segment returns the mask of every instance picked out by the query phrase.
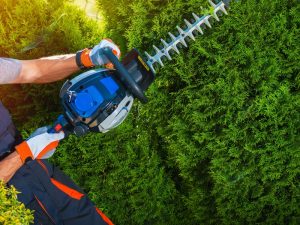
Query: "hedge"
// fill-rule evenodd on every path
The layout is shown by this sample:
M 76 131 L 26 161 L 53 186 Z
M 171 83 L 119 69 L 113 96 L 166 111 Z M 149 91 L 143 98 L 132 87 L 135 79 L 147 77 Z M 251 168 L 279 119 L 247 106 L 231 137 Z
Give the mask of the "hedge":
M 25 205 L 21 203 L 17 200 L 17 193 L 18 193 L 14 187 L 7 188 L 3 183 L 4 182 L 0 182 L 0 224 L 7 225 L 12 225 L 10 224 L 19 225 L 28 225 L 33 222 L 33 216 L 31 211 L 25 208 Z
M 148 92 L 150 102 L 146 105 L 138 105 L 133 116 L 139 129 L 143 129 L 151 141 L 150 148 L 159 156 L 161 163 L 177 192 L 175 204 L 181 213 L 176 213 L 172 216 L 181 224 L 296 224 L 300 222 L 299 191 L 299 133 L 300 129 L 299 114 L 299 81 L 300 75 L 299 50 L 299 16 L 300 6 L 299 1 L 259 1 L 250 0 L 234 2 L 229 10 L 229 15 L 222 18 L 220 23 L 215 23 L 213 29 L 208 31 L 179 56 L 158 73 L 156 82 Z M 136 47 L 142 50 L 150 50 L 152 44 L 158 44 L 158 39 L 167 37 L 167 32 L 175 30 L 175 25 L 181 25 L 184 18 L 191 19 L 191 12 L 200 12 L 200 6 L 207 6 L 206 1 L 182 1 L 178 0 L 164 1 L 114 1 L 98 0 L 106 16 L 111 34 L 126 43 L 128 48 Z M 156 224 L 173 224 L 157 220 Z M 118 222 L 122 224 L 122 217 L 118 215 Z M 186 218 L 189 222 L 183 222 L 181 218 Z M 107 7 L 110 3 L 117 7 Z M 144 222 L 133 221 L 139 224 Z
M 205 35 L 201 36 L 164 68 L 159 70 L 155 82 L 147 92 L 149 103 L 144 105 L 136 103 L 128 119 L 118 128 L 106 134 L 91 134 L 79 139 L 73 136 L 61 143 L 53 160 L 83 188 L 97 205 L 117 224 L 298 224 L 300 220 L 299 194 L 300 160 L 300 113 L 300 75 L 299 54 L 300 4 L 298 0 L 270 1 L 249 0 L 233 2 L 229 10 L 229 16 L 221 16 L 221 22 L 213 24 L 213 29 L 205 31 Z M 207 1 L 192 1 L 174 0 L 162 1 L 140 0 L 98 0 L 107 25 L 104 36 L 110 36 L 121 46 L 123 53 L 135 46 L 142 51 L 151 49 L 152 44 L 159 44 L 159 38 L 166 38 L 169 31 L 175 31 L 175 25 L 181 25 L 184 18 L 190 19 L 192 11 L 201 14 L 201 6 L 208 7 Z M 39 88 L 43 101 L 38 98 L 24 108 L 35 109 L 25 125 L 21 122 L 25 136 L 35 127 L 48 124 L 59 111 L 56 95 L 61 84 Z M 90 27 L 90 36 L 84 31 L 89 28 L 78 22 L 76 34 L 83 37 L 82 42 L 69 45 L 68 40 L 76 40 L 68 36 L 70 30 L 55 39 L 51 34 L 44 44 L 53 43 L 69 46 L 60 52 L 66 52 L 95 43 L 95 37 Z M 21 90 L 34 90 L 27 97 L 39 96 L 31 85 Z M 15 117 L 20 119 L 21 108 L 16 108 Z M 45 54 L 45 52 L 33 49 L 27 51 Z M 24 53 L 7 55 L 22 57 Z M 25 99 L 15 98 L 19 103 Z M 59 54 L 58 50 L 48 54 Z M 57 12 L 57 19 L 62 14 Z M 12 35 L 9 40 L 14 40 Z

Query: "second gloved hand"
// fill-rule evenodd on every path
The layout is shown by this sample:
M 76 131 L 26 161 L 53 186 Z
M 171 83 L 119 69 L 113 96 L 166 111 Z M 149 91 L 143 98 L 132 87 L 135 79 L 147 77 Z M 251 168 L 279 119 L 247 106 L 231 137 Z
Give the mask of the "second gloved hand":
M 43 127 L 38 129 L 25 141 L 24 141 L 19 145 L 15 147 L 16 150 L 20 156 L 21 160 L 24 162 L 29 159 L 45 159 L 51 157 L 59 143 L 59 141 L 63 139 L 65 135 L 64 134 L 63 132 L 57 133 L 49 133 L 47 132 L 49 128 L 47 127 Z

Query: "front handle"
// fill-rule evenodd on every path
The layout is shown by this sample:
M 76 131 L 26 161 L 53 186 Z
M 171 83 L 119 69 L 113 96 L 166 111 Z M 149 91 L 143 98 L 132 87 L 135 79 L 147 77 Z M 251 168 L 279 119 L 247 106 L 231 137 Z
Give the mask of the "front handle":
M 142 102 L 145 103 L 148 101 L 142 89 L 134 80 L 129 73 L 118 59 L 113 53 L 111 49 L 109 48 L 104 48 L 103 51 L 104 54 L 107 58 L 114 66 L 115 68 L 119 73 L 116 74 L 118 74 L 118 78 L 127 86 L 132 94 Z
M 52 127 L 46 132 L 51 133 L 58 133 L 62 131 L 65 133 L 65 139 L 70 133 L 66 128 L 68 125 L 68 123 L 63 115 L 60 115 L 54 123 Z

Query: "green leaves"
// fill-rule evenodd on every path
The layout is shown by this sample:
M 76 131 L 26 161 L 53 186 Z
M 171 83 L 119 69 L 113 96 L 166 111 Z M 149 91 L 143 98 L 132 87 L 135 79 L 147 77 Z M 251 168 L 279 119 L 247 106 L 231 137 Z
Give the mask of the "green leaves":
M 295 158 L 299 158 L 299 146 L 297 141 L 299 133 L 299 53 L 299 16 L 294 13 L 299 9 L 298 1 L 285 1 L 259 2 L 250 0 L 231 3 L 228 16 L 223 16 L 220 23 L 215 23 L 213 29 L 205 31 L 205 35 L 200 37 L 164 68 L 160 70 L 155 82 L 148 92 L 150 102 L 139 109 L 140 117 L 135 118 L 140 129 L 146 129 L 152 140 L 159 140 L 158 154 L 172 174 L 171 178 L 183 200 L 176 204 L 185 212 L 184 217 L 196 224 L 219 223 L 229 224 L 254 223 L 278 224 L 295 222 L 299 215 L 299 207 L 295 202 L 298 198 L 295 192 L 288 191 L 291 187 L 299 186 L 297 179 L 299 173 L 287 168 L 291 165 L 295 166 Z M 161 1 L 161 8 L 156 8 L 153 1 L 133 1 L 128 8 L 122 1 L 115 4 L 122 9 L 122 16 L 127 19 L 125 23 L 111 24 L 111 32 L 122 35 L 129 47 L 138 47 L 143 50 L 151 49 L 151 45 L 161 38 L 165 38 L 170 31 L 192 12 L 199 13 L 199 2 L 191 1 L 186 2 L 178 1 Z M 116 8 L 115 19 L 121 20 Z M 130 9 L 140 9 L 134 15 Z M 115 26 L 122 30 L 115 30 Z
M 300 22 L 299 17 L 300 5 L 298 0 L 274 1 L 232 1 L 228 16 L 222 16 L 220 23 L 214 23 L 213 30 L 206 29 L 204 35 L 199 37 L 163 68 L 159 70 L 156 80 L 147 92 L 149 103 L 144 105 L 136 103 L 128 119 L 118 128 L 106 134 L 91 134 L 82 138 L 70 137 L 60 145 L 54 159 L 89 195 L 97 205 L 117 224 L 298 224 L 300 213 L 299 203 L 300 147 L 300 103 L 299 36 Z M 53 3 L 35 0 L 30 3 L 42 9 L 34 12 L 29 24 L 14 9 L 14 5 L 7 1 L 1 7 L 0 33 L 1 51 L 6 55 L 30 58 L 72 51 L 97 43 L 101 36 L 108 36 L 121 46 L 124 54 L 128 48 L 137 47 L 141 51 L 151 49 L 152 45 L 175 30 L 175 25 L 182 25 L 183 18 L 190 19 L 192 11 L 201 15 L 201 6 L 207 8 L 207 1 L 191 1 L 173 0 L 167 1 L 145 0 L 98 0 L 107 24 L 105 35 L 95 31 L 96 25 L 71 6 Z M 59 112 L 59 105 L 53 96 L 57 95 L 60 83 L 52 86 L 22 87 L 25 91 L 20 100 L 19 87 L 8 86 L 11 94 L 1 95 L 23 124 L 24 114 L 35 115 L 23 126 L 25 135 L 34 128 L 51 123 Z M 22 55 L 19 51 L 37 38 L 52 23 L 51 31 L 43 43 Z M 17 30 L 22 22 L 26 25 Z M 40 25 L 43 29 L 32 29 Z M 12 50 L 13 46 L 22 46 Z
M 33 221 L 33 212 L 25 208 L 26 207 L 17 200 L 17 195 L 18 193 L 14 187 L 8 188 L 6 188 L 4 183 L 0 181 L 0 224 L 4 224 L 27 225 L 31 224 Z

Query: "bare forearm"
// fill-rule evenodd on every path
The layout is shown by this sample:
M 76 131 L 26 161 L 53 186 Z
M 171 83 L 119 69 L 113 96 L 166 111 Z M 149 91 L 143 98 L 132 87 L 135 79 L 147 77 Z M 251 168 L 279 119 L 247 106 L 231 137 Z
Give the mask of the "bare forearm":
M 23 164 L 19 155 L 16 151 L 5 158 L 0 162 L 0 180 L 3 180 L 5 184 L 6 183 L 12 178 L 15 173 Z
M 71 54 L 69 55 L 65 55 L 48 57 L 34 60 L 25 60 L 21 61 L 22 63 L 22 67 L 21 72 L 17 79 L 12 83 L 48 83 L 56 81 L 63 79 L 71 74 L 75 72 L 79 69 L 76 63 L 75 54 Z

